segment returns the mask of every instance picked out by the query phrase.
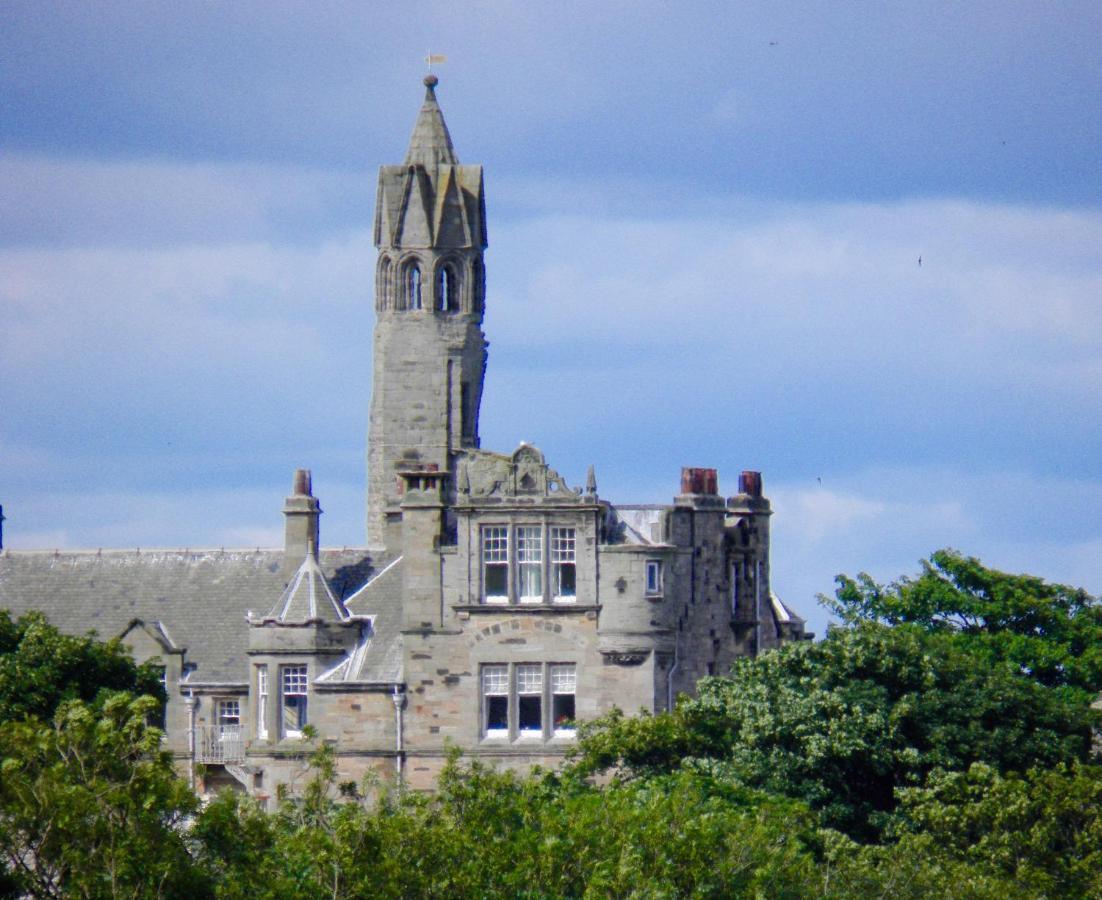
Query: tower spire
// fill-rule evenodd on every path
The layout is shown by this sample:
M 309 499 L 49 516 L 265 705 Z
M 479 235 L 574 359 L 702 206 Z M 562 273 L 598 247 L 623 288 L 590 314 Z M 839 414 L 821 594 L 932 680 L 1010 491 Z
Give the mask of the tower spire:
M 420 165 L 429 168 L 439 165 L 458 165 L 459 161 L 455 153 L 451 138 L 435 95 L 435 88 L 439 80 L 436 75 L 429 73 L 423 80 L 426 90 L 425 98 L 413 130 L 404 163 L 405 166 Z

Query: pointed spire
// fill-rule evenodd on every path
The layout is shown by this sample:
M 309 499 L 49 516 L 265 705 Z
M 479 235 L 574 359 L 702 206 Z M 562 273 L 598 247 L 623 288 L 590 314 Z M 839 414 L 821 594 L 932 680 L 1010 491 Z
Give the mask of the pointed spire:
M 435 91 L 438 79 L 434 74 L 425 76 L 426 96 L 420 111 L 411 137 L 404 164 L 408 166 L 420 164 L 428 169 L 439 165 L 457 165 L 458 161 L 442 112 L 436 100 Z
M 331 591 L 317 559 L 315 546 L 310 542 L 306 557 L 280 598 L 266 618 L 284 624 L 321 620 L 331 622 L 343 621 L 349 618 L 347 610 Z
M 585 493 L 588 496 L 595 497 L 597 492 L 597 486 L 594 465 L 588 467 Z

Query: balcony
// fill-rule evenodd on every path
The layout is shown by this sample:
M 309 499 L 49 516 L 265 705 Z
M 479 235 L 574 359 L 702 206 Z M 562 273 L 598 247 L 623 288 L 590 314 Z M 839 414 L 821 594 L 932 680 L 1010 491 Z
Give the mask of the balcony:
M 236 764 L 243 763 L 245 759 L 245 737 L 240 726 L 198 725 L 195 734 L 195 758 L 197 762 L 208 764 Z

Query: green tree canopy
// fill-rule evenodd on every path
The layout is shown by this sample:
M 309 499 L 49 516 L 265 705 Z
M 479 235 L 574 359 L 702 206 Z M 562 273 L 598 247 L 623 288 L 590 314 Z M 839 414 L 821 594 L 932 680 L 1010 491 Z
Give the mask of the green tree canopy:
M 175 774 L 170 755 L 160 750 L 160 732 L 145 725 L 157 701 L 120 692 L 105 697 L 96 711 L 80 701 L 63 701 L 52 725 L 35 718 L 0 723 L 0 856 L 7 889 L 14 894 L 41 897 L 80 896 L 91 897 L 202 896 L 207 882 L 191 858 L 181 827 L 185 817 L 195 812 L 199 803 L 184 781 Z
M 867 620 L 891 625 L 912 623 L 928 631 L 956 635 L 975 653 L 990 661 L 1007 660 L 1038 682 L 1051 686 L 1068 685 L 1093 693 L 1102 692 L 1102 605 L 1083 590 L 1050 583 L 1036 576 L 1009 574 L 983 566 L 977 559 L 946 548 L 932 554 L 917 578 L 904 577 L 885 586 L 877 583 L 863 572 L 854 578 L 839 574 L 835 598 L 820 595 L 820 601 L 848 625 Z
M 14 622 L 7 611 L 0 610 L 0 723 L 33 715 L 48 721 L 62 702 L 70 699 L 93 703 L 101 691 L 125 691 L 149 695 L 163 701 L 164 695 L 156 672 L 150 666 L 136 666 L 128 651 L 119 640 L 100 641 L 93 635 L 78 637 L 63 634 L 40 613 L 32 611 Z
M 978 761 L 1002 772 L 1087 759 L 1090 750 L 1093 713 L 1076 690 L 1047 687 L 1021 675 L 1009 663 L 978 665 L 976 657 L 949 636 L 932 634 L 912 624 L 890 627 L 865 621 L 848 629 L 833 629 L 822 642 L 793 644 L 736 663 L 730 677 L 704 679 L 697 698 L 682 702 L 673 713 L 630 719 L 614 714 L 583 730 L 575 767 L 580 775 L 612 770 L 627 780 L 692 766 L 773 793 L 798 798 L 820 812 L 823 823 L 865 840 L 878 839 L 896 809 L 896 789 L 919 785 L 936 769 L 961 770 Z

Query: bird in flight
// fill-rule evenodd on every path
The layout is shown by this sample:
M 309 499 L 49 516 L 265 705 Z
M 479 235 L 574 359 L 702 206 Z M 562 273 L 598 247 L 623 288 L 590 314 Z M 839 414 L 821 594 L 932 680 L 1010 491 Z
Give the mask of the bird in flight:
M 918 258 L 918 264 L 921 268 L 922 264 L 922 258 L 921 254 Z

